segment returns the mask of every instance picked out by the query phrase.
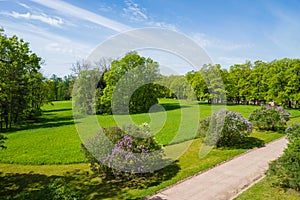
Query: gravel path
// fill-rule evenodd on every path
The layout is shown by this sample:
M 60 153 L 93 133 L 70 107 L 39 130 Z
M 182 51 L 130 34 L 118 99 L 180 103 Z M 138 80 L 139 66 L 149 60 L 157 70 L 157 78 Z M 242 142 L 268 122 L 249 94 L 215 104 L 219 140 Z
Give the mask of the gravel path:
M 248 188 L 251 184 L 264 176 L 264 174 L 268 167 L 268 163 L 282 155 L 283 151 L 287 144 L 287 138 L 281 138 L 277 140 L 267 144 L 263 147 L 254 149 L 231 160 L 193 177 L 159 192 L 159 193 L 145 199 L 152 200 L 224 200 L 233 199 L 240 192 Z

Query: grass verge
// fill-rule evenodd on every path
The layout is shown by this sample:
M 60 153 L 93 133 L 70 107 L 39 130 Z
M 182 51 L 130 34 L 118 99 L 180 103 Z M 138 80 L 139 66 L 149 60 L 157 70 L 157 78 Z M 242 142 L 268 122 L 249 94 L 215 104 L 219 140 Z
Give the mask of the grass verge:
M 255 200 L 284 200 L 282 199 L 289 200 L 299 200 L 300 198 L 300 193 L 294 190 L 290 189 L 285 189 L 271 186 L 266 177 L 259 182 L 247 190 L 236 198 L 234 199 L 237 200 L 250 200 L 248 199 Z

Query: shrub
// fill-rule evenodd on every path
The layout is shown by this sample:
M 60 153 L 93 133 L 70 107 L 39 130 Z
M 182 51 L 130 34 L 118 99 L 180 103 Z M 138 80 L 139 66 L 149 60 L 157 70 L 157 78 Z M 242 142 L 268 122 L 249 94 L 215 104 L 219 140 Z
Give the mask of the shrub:
M 281 130 L 285 128 L 286 123 L 290 118 L 290 113 L 286 110 L 285 110 L 281 107 L 274 107 L 266 106 L 268 107 L 263 106 L 262 108 L 256 109 L 251 113 L 249 117 L 249 121 L 251 121 L 254 126 L 261 130 L 274 130 L 272 131 Z
M 210 145 L 216 144 L 217 147 L 226 146 L 233 146 L 242 142 L 245 136 L 249 135 L 252 131 L 252 124 L 242 117 L 242 115 L 236 112 L 225 110 L 220 110 L 219 112 L 215 112 L 209 117 L 205 119 L 200 121 L 199 129 L 198 130 L 198 134 L 202 135 L 207 132 L 207 137 L 204 142 Z
M 91 168 L 95 175 L 100 175 L 105 178 L 133 178 L 136 176 L 140 176 L 144 173 L 151 172 L 164 162 L 163 155 L 162 146 L 157 143 L 151 134 L 148 124 L 144 123 L 143 125 L 139 126 L 130 125 L 124 126 L 122 130 L 118 127 L 103 128 L 103 133 L 99 132 L 93 137 L 87 140 L 87 142 L 82 146 L 87 158 L 91 164 Z
M 267 175 L 269 179 L 273 185 L 280 186 L 286 188 L 291 188 L 300 191 L 300 135 L 300 124 L 291 124 L 286 130 L 289 142 L 288 147 L 284 150 L 284 154 L 276 160 L 271 162 L 269 166 L 269 170 L 267 171 Z

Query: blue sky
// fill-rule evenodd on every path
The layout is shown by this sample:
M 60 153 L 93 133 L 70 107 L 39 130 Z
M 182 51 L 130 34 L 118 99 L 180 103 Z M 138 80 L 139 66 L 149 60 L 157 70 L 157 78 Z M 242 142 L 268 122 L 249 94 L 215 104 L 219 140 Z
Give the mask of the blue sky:
M 248 60 L 252 61 L 259 60 L 269 61 L 286 57 L 293 58 L 299 58 L 300 34 L 300 1 L 268 0 L 200 0 L 196 1 L 170 0 L 92 0 L 86 1 L 72 0 L 0 0 L 0 24 L 8 36 L 15 35 L 28 41 L 32 50 L 45 60 L 45 64 L 42 68 L 44 75 L 49 76 L 54 73 L 60 76 L 69 74 L 72 63 L 87 57 L 96 46 L 112 36 L 116 34 L 136 28 L 153 27 L 167 28 L 184 34 L 198 43 L 208 54 L 214 63 L 220 63 L 224 69 L 236 63 L 242 63 Z M 190 70 L 188 66 L 182 73 Z

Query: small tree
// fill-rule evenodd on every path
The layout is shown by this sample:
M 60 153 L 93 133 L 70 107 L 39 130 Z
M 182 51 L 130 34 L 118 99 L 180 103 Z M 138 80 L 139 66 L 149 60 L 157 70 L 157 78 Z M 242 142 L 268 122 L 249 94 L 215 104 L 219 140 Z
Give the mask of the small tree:
M 262 108 L 256 109 L 251 113 L 249 117 L 249 121 L 251 121 L 253 125 L 257 127 L 261 130 L 274 130 L 272 131 L 281 130 L 285 128 L 286 123 L 290 118 L 290 113 L 286 110 L 285 110 L 281 107 L 274 107 L 266 106 L 268 107 L 263 106 Z
M 210 117 L 200 121 L 200 125 L 198 131 L 199 134 L 203 136 L 207 133 L 207 137 L 204 142 L 211 145 L 215 144 L 219 147 L 226 146 L 233 146 L 242 142 L 244 138 L 252 132 L 253 127 L 251 123 L 242 117 L 242 115 L 236 112 L 231 111 L 227 110 L 221 110 L 218 112 L 213 113 Z
M 300 191 L 300 135 L 300 124 L 291 124 L 286 130 L 287 135 L 289 142 L 288 147 L 284 150 L 284 154 L 278 159 L 270 163 L 267 173 L 269 180 L 275 185 L 287 188 L 291 188 Z

